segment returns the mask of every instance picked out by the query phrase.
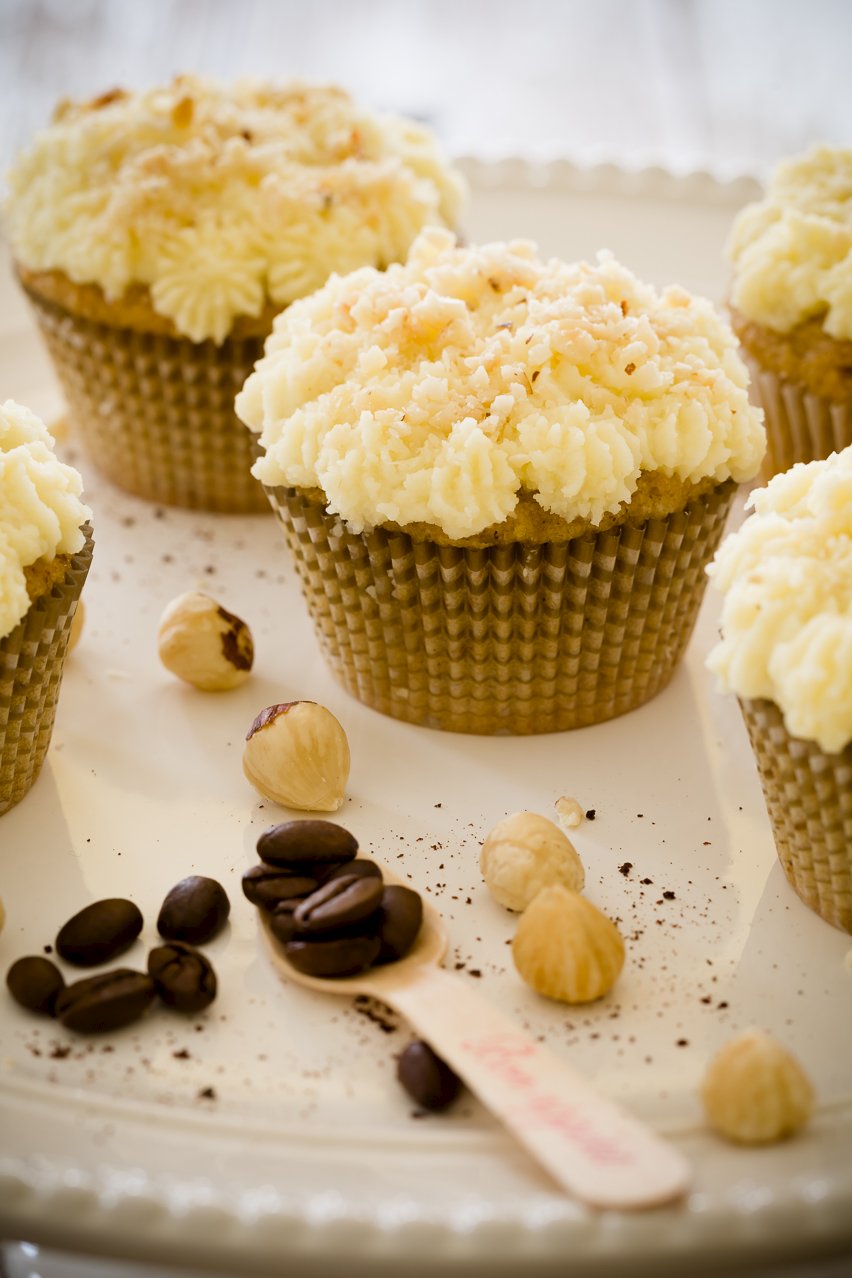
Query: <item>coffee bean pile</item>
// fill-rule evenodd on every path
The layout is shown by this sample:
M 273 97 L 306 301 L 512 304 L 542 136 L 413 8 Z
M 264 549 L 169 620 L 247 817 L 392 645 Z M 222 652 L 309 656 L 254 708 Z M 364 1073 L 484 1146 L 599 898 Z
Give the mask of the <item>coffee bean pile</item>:
M 200 876 L 190 876 L 176 885 L 166 897 L 158 917 L 158 930 L 165 943 L 153 948 L 148 955 L 147 973 L 120 967 L 67 984 L 58 966 L 43 956 L 26 956 L 13 963 L 7 974 L 7 986 L 18 1003 L 30 1011 L 57 1018 L 67 1028 L 80 1033 L 99 1033 L 118 1029 L 139 1019 L 157 999 L 177 1011 L 194 1014 L 208 1007 L 217 994 L 217 980 L 212 964 L 196 946 L 213 938 L 221 929 L 231 912 L 228 897 L 218 881 Z M 143 917 L 136 904 L 123 898 L 110 898 L 87 905 L 61 927 L 54 942 L 58 956 L 77 967 L 90 967 L 111 961 L 130 947 L 143 930 Z
M 314 977 L 329 978 L 349 976 L 375 965 L 396 961 L 408 953 L 420 931 L 423 915 L 421 898 L 413 889 L 384 883 L 380 868 L 371 861 L 357 858 L 358 842 L 349 831 L 331 822 L 317 819 L 287 821 L 267 829 L 258 839 L 257 850 L 262 862 L 246 871 L 241 882 L 247 899 L 267 914 L 270 930 L 282 944 L 286 958 L 298 971 Z

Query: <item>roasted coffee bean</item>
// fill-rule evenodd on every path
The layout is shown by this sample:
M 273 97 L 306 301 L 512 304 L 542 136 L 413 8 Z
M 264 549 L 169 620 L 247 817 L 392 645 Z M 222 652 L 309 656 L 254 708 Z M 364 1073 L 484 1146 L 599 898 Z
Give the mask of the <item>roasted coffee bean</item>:
M 225 924 L 230 912 L 230 902 L 224 889 L 215 879 L 193 875 L 182 880 L 172 888 L 165 898 L 157 920 L 158 931 L 165 939 L 186 941 L 192 944 L 202 944 L 213 938 Z
M 300 900 L 315 891 L 319 886 L 319 881 L 313 877 L 304 877 L 293 874 L 282 868 L 263 864 L 259 864 L 246 871 L 242 878 L 242 890 L 247 899 L 257 907 L 268 911 L 273 909 L 282 901 L 293 899 Z
M 196 1013 L 207 1007 L 216 998 L 217 980 L 213 967 L 207 957 L 199 950 L 188 944 L 178 941 L 173 941 L 155 948 L 149 953 L 147 966 L 149 975 L 153 980 L 161 1000 L 169 1006 L 186 1013 Z
M 135 904 L 123 898 L 111 898 L 94 902 L 77 913 L 63 925 L 56 937 L 55 947 L 60 956 L 69 962 L 81 966 L 91 966 L 108 961 L 128 949 L 140 934 L 143 926 L 143 916 Z
M 58 967 L 48 959 L 41 956 L 27 956 L 17 960 L 8 970 L 6 980 L 10 993 L 19 1004 L 28 1010 L 52 1016 L 58 995 L 65 987 L 65 981 Z
M 280 902 L 269 915 L 269 925 L 272 932 L 280 942 L 285 943 L 289 941 L 296 935 L 296 924 L 293 916 L 300 903 L 302 898 L 292 898 Z
M 156 987 L 153 980 L 146 974 L 126 968 L 119 968 L 77 981 L 66 987 L 56 999 L 55 1014 L 66 1028 L 83 1033 L 95 1033 L 118 1029 L 138 1019 L 145 1013 L 156 998 Z
M 382 871 L 376 863 L 365 859 L 357 858 L 353 860 L 339 864 L 327 871 L 325 866 L 317 870 L 322 885 L 333 879 L 346 876 L 352 876 L 382 879 Z
M 372 877 L 361 877 L 356 875 L 334 878 L 304 899 L 294 912 L 294 920 L 299 934 L 314 934 L 328 932 L 362 923 L 377 911 L 382 899 L 383 889 L 382 880 Z
M 336 861 L 342 862 L 354 859 L 358 846 L 357 841 L 351 833 L 335 823 L 319 819 L 302 819 L 281 823 L 269 828 L 261 834 L 257 842 L 257 853 L 265 863 L 286 867 L 294 862 L 308 863 Z
M 380 905 L 378 933 L 381 946 L 376 962 L 380 964 L 396 961 L 408 953 L 420 932 L 423 914 L 422 900 L 417 892 L 404 886 L 388 885 L 384 889 Z
M 458 1095 L 461 1087 L 461 1080 L 445 1062 L 423 1041 L 415 1040 L 400 1055 L 397 1066 L 398 1080 L 415 1102 L 422 1108 L 434 1111 L 446 1109 Z
M 288 941 L 284 947 L 286 957 L 296 970 L 310 976 L 324 978 L 345 977 L 364 970 L 374 962 L 381 944 L 376 936 L 354 936 L 329 939 L 321 937 L 312 940 L 296 939 Z

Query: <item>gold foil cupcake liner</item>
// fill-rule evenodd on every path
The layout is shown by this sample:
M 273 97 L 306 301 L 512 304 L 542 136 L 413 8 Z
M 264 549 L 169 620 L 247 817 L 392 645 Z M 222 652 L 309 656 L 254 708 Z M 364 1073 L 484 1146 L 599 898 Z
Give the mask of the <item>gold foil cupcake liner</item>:
M 743 352 L 750 372 L 753 399 L 764 409 L 767 434 L 767 451 L 761 474 L 765 480 L 788 469 L 796 463 L 822 459 L 852 444 L 852 404 L 848 401 L 833 401 L 809 391 L 801 384 L 780 379 L 775 373 L 764 368 L 747 352 Z
M 70 416 L 95 466 L 117 486 L 139 497 L 165 504 L 219 512 L 248 513 L 269 511 L 262 487 L 249 471 L 255 456 L 251 437 L 234 413 L 234 398 L 263 352 L 263 337 L 227 338 L 221 345 L 101 323 L 73 313 L 26 288 L 67 401 Z
M 814 742 L 792 737 L 787 730 L 779 707 L 769 700 L 741 700 L 740 704 L 757 763 L 778 856 L 788 880 L 803 902 L 832 925 L 852 933 L 852 744 L 838 754 L 827 754 Z
M 380 712 L 408 722 L 457 732 L 518 735 L 566 730 L 594 724 L 628 712 L 655 696 L 671 678 L 691 635 L 705 586 L 705 566 L 718 544 L 736 486 L 731 481 L 708 492 L 668 518 L 631 523 L 561 543 L 495 545 L 486 549 L 445 546 L 382 529 L 357 535 L 300 490 L 276 488 L 266 490 L 287 536 L 321 649 L 336 679 L 357 699 Z
M 82 549 L 72 557 L 65 578 L 48 592 L 34 600 L 18 626 L 0 641 L 0 816 L 23 799 L 38 777 L 51 739 L 72 620 L 91 563 L 93 544 L 91 529 L 85 526 L 86 541 Z

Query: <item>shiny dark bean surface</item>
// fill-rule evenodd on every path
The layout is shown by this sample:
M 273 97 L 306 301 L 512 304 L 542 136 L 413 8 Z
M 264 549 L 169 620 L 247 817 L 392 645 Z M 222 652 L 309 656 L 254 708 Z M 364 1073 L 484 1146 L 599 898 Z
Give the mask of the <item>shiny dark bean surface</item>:
M 284 866 L 297 862 L 310 863 L 343 862 L 354 858 L 358 848 L 357 840 L 350 832 L 335 823 L 319 819 L 305 819 L 285 822 L 271 827 L 262 833 L 257 842 L 257 852 L 261 859 L 268 864 Z
M 327 872 L 324 867 L 317 871 L 323 884 L 333 879 L 348 876 L 382 879 L 382 871 L 375 862 L 364 859 L 358 858 L 357 859 L 336 865 Z
M 166 939 L 183 941 L 193 944 L 202 944 L 212 939 L 223 927 L 229 915 L 230 903 L 224 888 L 214 879 L 201 876 L 189 876 L 174 886 L 167 895 L 160 910 L 157 922 L 158 931 Z
M 401 1053 L 397 1066 L 397 1076 L 401 1084 L 416 1103 L 422 1108 L 433 1111 L 440 1111 L 447 1108 L 456 1098 L 461 1088 L 461 1081 L 451 1068 L 423 1040 L 416 1040 Z
M 55 948 L 62 959 L 79 966 L 90 966 L 109 961 L 129 948 L 140 934 L 143 924 L 143 916 L 134 902 L 121 898 L 110 898 L 94 902 L 77 913 L 63 925 L 56 937 Z
M 422 900 L 417 892 L 404 886 L 388 885 L 384 888 L 379 913 L 378 933 L 381 945 L 377 963 L 386 963 L 395 961 L 405 956 L 413 945 L 421 929 L 423 914 Z
M 156 998 L 156 986 L 149 975 L 129 969 L 120 968 L 74 982 L 63 990 L 56 1000 L 55 1014 L 66 1028 L 83 1033 L 94 1033 L 110 1031 L 123 1027 L 140 1018 L 148 1009 Z
M 217 979 L 210 960 L 199 950 L 186 942 L 173 941 L 157 947 L 149 953 L 147 967 L 162 1002 L 180 1012 L 195 1013 L 204 1009 L 215 999 L 217 991 Z
M 296 926 L 293 915 L 300 902 L 300 898 L 291 898 L 291 899 L 280 902 L 269 915 L 269 926 L 273 933 L 280 942 L 285 943 L 293 938 L 296 932 Z
M 19 959 L 10 966 L 6 977 L 7 987 L 15 1000 L 23 1007 L 29 1010 L 50 1016 L 54 1014 L 55 1003 L 58 996 L 65 987 L 65 981 L 58 967 L 47 958 L 40 956 L 27 956 Z
M 247 899 L 257 907 L 268 911 L 273 909 L 283 901 L 293 899 L 299 900 L 309 895 L 319 887 L 318 878 L 299 876 L 279 867 L 261 864 L 252 867 L 242 876 L 242 890 Z
M 309 941 L 294 939 L 285 944 L 285 955 L 295 969 L 309 976 L 325 978 L 343 977 L 355 974 L 366 969 L 374 962 L 381 946 L 377 936 L 356 936 L 331 939 L 313 939 Z
M 331 880 L 302 901 L 294 913 L 294 919 L 298 933 L 314 934 L 327 932 L 361 923 L 376 912 L 382 900 L 383 888 L 382 880 L 374 877 L 342 876 Z

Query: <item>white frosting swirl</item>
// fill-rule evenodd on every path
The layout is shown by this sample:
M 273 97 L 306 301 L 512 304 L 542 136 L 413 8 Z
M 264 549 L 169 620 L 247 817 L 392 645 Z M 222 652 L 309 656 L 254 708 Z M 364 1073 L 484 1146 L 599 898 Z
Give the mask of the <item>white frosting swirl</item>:
M 192 340 L 223 340 L 238 315 L 257 316 L 269 300 L 282 307 L 323 283 L 330 273 L 400 260 L 423 225 L 457 221 L 463 187 L 426 129 L 405 120 L 370 114 L 356 106 L 344 90 L 294 84 L 280 88 L 250 80 L 226 87 L 187 75 L 167 86 L 132 95 L 116 92 L 92 103 L 62 106 L 55 121 L 12 168 L 5 215 L 15 257 L 30 270 L 62 270 L 75 283 L 99 284 L 108 300 L 118 299 L 133 283 L 149 286 L 153 307 Z
M 852 740 L 852 446 L 824 460 L 797 464 L 748 498 L 755 511 L 739 530 L 724 541 L 707 571 L 725 596 L 721 620 L 722 638 L 709 655 L 708 666 L 718 674 L 721 687 L 742 697 L 771 699 L 783 712 L 786 727 L 793 736 L 815 741 L 828 753 L 839 752 Z
M 30 606 L 23 569 L 42 558 L 52 558 L 61 553 L 74 554 L 85 543 L 81 525 L 91 518 L 91 511 L 80 499 L 82 481 L 78 471 L 56 459 L 52 438 L 43 423 L 27 408 L 9 400 L 0 406 L 0 638 L 5 637 L 20 622 Z
M 735 222 L 728 248 L 734 264 L 732 302 L 743 316 L 783 333 L 810 319 L 824 315 L 824 332 L 837 339 L 852 339 L 852 150 L 819 145 L 806 155 L 784 162 L 776 169 L 762 201 L 746 206 Z
M 747 379 L 732 333 L 707 302 L 672 287 L 659 294 L 604 253 L 596 265 L 542 261 L 528 242 L 458 248 L 448 231 L 432 228 L 419 235 L 406 262 L 381 273 L 366 268 L 332 281 L 278 316 L 264 356 L 237 399 L 237 413 L 260 437 L 266 453 L 253 470 L 265 484 L 323 488 L 332 508 L 357 530 L 383 523 L 438 525 L 449 538 L 465 538 L 501 521 L 514 510 L 521 490 L 533 494 L 544 509 L 570 520 L 580 517 L 594 523 L 632 498 L 641 471 L 657 471 L 686 481 L 752 478 L 766 449 L 761 413 L 748 402 Z

